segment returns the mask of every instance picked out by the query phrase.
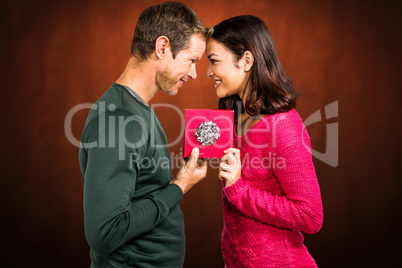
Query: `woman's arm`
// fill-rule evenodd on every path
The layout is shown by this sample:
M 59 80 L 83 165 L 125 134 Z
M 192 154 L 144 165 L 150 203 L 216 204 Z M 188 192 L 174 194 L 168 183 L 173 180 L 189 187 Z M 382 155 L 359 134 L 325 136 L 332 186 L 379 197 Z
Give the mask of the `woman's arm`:
M 224 192 L 230 202 L 234 204 L 240 211 L 246 215 L 262 222 L 282 228 L 286 228 L 294 230 L 302 231 L 306 233 L 314 233 L 318 232 L 322 225 L 323 217 L 323 212 L 320 191 L 312 159 L 310 147 L 310 140 L 307 132 L 301 120 L 297 115 L 297 118 L 288 118 L 278 121 L 275 132 L 275 142 L 272 146 L 277 158 L 282 157 L 286 165 L 272 169 L 281 187 L 284 194 L 281 196 L 253 187 L 241 178 L 231 185 L 224 188 Z

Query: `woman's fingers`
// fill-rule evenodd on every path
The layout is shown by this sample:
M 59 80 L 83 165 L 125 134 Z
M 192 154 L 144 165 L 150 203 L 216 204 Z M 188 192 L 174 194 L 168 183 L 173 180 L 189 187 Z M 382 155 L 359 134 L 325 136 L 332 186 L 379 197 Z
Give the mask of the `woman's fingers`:
M 229 148 L 225 150 L 224 153 L 226 154 L 231 153 L 236 154 L 237 152 L 240 156 L 240 150 L 236 148 Z
M 230 174 L 226 171 L 222 170 L 220 170 L 218 174 L 219 179 L 222 180 L 228 180 L 230 178 Z
M 222 158 L 222 162 L 226 162 L 230 164 L 234 164 L 235 163 L 240 164 L 240 150 L 235 148 L 229 148 L 224 151 L 225 155 Z
M 230 152 L 226 154 L 222 157 L 221 162 L 223 162 L 229 164 L 233 164 L 235 161 L 235 157 L 233 153 Z
M 229 186 L 233 184 L 239 179 L 240 175 L 241 166 L 240 155 L 240 150 L 235 148 L 229 148 L 224 151 L 225 155 L 221 158 L 221 162 L 219 168 L 219 172 L 218 176 L 222 181 L 225 180 L 226 184 L 226 186 Z
M 219 166 L 219 171 L 223 170 L 226 171 L 230 171 L 232 168 L 230 164 L 223 162 L 221 162 Z

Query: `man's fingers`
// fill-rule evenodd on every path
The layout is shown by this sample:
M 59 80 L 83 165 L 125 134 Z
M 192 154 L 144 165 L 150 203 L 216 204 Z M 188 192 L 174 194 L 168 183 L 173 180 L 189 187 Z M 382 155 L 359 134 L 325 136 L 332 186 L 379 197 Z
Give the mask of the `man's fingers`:
M 182 148 L 180 148 L 179 153 L 180 168 L 183 168 L 186 164 L 185 158 L 183 157 L 183 153 Z
M 193 169 L 197 167 L 197 164 L 199 156 L 199 148 L 195 147 L 194 147 L 191 152 L 190 160 L 188 162 L 188 166 L 186 167 Z
M 198 167 L 196 167 L 201 169 L 207 166 L 207 161 L 204 159 L 200 160 L 198 162 Z

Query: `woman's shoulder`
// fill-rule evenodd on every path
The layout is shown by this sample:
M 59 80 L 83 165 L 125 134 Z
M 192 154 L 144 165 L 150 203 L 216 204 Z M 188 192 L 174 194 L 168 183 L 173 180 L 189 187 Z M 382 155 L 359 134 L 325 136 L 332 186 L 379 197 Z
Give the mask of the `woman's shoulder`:
M 295 109 L 291 109 L 291 110 L 284 112 L 280 112 L 270 115 L 266 115 L 261 119 L 266 123 L 264 124 L 275 125 L 281 124 L 290 125 L 298 125 L 303 124 L 303 122 L 299 114 Z
M 304 124 L 298 112 L 294 108 L 293 110 L 273 114 L 269 114 L 261 115 L 256 116 L 254 120 L 259 120 L 251 127 L 249 126 L 248 130 L 249 134 L 254 133 L 270 132 L 278 128 L 283 129 L 288 129 L 295 128 L 299 129 Z

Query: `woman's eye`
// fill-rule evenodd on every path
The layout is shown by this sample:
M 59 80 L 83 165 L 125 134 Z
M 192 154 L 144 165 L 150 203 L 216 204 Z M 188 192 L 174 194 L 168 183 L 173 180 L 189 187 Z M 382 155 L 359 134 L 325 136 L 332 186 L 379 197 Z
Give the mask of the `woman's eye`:
M 217 60 L 211 59 L 210 58 L 210 62 L 213 64 L 217 62 Z

